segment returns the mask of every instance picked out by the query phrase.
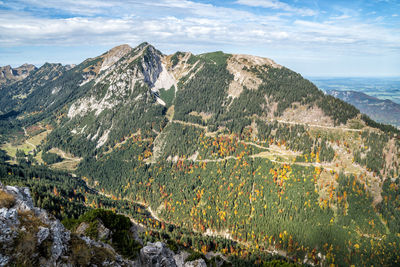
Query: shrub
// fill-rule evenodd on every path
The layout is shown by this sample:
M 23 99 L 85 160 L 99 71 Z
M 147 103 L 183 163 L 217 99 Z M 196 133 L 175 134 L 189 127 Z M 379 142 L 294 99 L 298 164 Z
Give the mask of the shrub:
M 198 252 L 194 252 L 190 254 L 185 260 L 185 262 L 189 262 L 194 261 L 201 258 L 205 259 L 204 255 L 202 253 Z

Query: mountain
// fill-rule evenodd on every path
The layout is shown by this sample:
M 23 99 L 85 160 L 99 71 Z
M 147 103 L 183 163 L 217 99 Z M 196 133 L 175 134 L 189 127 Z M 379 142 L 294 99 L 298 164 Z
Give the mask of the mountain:
M 29 76 L 29 74 L 37 69 L 34 65 L 28 64 L 24 64 L 19 67 L 15 68 L 13 68 L 9 65 L 2 67 L 0 67 L 0 88 L 13 83 L 20 80 L 24 79 Z
M 350 119 L 357 117 L 358 111 L 354 107 L 332 97 L 325 95 L 313 85 L 298 74 L 280 66 L 268 59 L 242 55 L 230 55 L 219 52 L 195 56 L 190 53 L 177 53 L 168 57 L 149 44 L 145 43 L 129 51 L 125 46 L 114 48 L 105 54 L 119 54 L 120 58 L 112 56 L 115 62 L 109 66 L 108 61 L 98 61 L 97 66 L 98 70 L 81 82 L 85 89 L 74 89 L 82 93 L 82 97 L 73 102 L 69 99 L 68 112 L 65 112 L 63 127 L 52 133 L 50 140 L 58 143 L 53 145 L 63 148 L 78 156 L 82 156 L 86 153 L 99 154 L 98 150 L 106 150 L 118 143 L 124 138 L 140 131 L 144 137 L 153 138 L 168 124 L 167 113 L 172 116 L 171 123 L 175 120 L 191 123 L 198 123 L 211 129 L 225 128 L 239 134 L 255 119 L 273 119 L 304 123 L 313 123 L 329 126 L 344 124 Z M 70 139 L 60 138 L 68 132 Z M 60 143 L 61 140 L 68 140 L 67 143 Z M 291 88 L 296 84 L 296 89 Z
M 395 126 L 400 127 L 400 105 L 388 99 L 384 100 L 373 97 L 368 95 L 361 92 L 352 91 L 348 91 L 328 90 L 327 94 L 331 95 L 353 105 L 358 108 L 361 112 L 366 114 L 376 121 L 387 124 L 391 124 Z
M 398 265 L 400 210 L 399 198 L 400 148 L 399 131 L 391 126 L 375 122 L 352 105 L 324 93 L 308 80 L 270 59 L 247 55 L 226 54 L 220 51 L 196 55 L 189 52 L 178 52 L 167 56 L 147 42 L 134 48 L 124 45 L 116 47 L 95 58 L 90 58 L 70 69 L 57 64 L 48 64 L 17 83 L 4 87 L 0 101 L 2 137 L 0 179 L 6 183 L 17 183 L 32 187 L 38 206 L 48 209 L 61 219 L 77 219 L 89 210 L 100 207 L 128 215 L 145 229 L 144 242 L 162 241 L 174 248 L 190 249 L 199 254 L 219 253 L 234 265 L 259 265 L 284 258 L 287 262 L 316 265 Z

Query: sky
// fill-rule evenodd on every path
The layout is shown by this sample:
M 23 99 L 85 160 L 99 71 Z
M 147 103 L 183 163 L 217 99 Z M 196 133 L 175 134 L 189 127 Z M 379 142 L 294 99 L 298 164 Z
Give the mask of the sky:
M 24 63 L 31 63 L 39 66 L 46 62 L 59 62 L 65 64 L 78 64 L 87 58 L 97 56 L 117 45 L 128 43 L 133 47 L 145 41 L 150 43 L 165 54 L 171 54 L 177 51 L 189 51 L 196 54 L 221 50 L 227 53 L 248 54 L 271 58 L 278 63 L 306 76 L 342 77 L 347 76 L 367 77 L 400 76 L 400 0 L 266 0 L 154 0 L 10 0 L 0 0 L 0 66 L 7 65 L 18 66 Z

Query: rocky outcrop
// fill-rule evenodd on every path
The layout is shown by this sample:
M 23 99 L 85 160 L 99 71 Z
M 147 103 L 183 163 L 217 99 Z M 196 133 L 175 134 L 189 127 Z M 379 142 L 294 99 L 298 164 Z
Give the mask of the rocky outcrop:
M 152 243 L 149 242 L 147 245 L 140 250 L 140 262 L 143 267 L 177 267 L 176 263 L 174 259 L 174 253 L 169 249 L 164 244 L 160 242 Z
M 109 238 L 110 238 L 110 230 L 104 226 L 100 219 L 99 221 L 98 219 L 97 228 L 97 235 L 96 240 L 105 240 Z M 82 222 L 77 228 L 74 232 L 80 235 L 85 235 L 87 229 L 89 228 L 89 224 L 85 222 Z
M 31 266 L 61 266 L 98 265 L 99 261 L 104 266 L 141 266 L 136 262 L 126 260 L 117 254 L 111 246 L 102 242 L 94 241 L 85 236 L 79 236 L 66 229 L 62 223 L 44 210 L 34 207 L 32 199 L 28 188 L 23 188 L 11 186 L 4 186 L 0 184 L 0 266 L 16 265 Z M 107 236 L 107 230 L 102 229 L 101 233 L 101 237 Z
M 21 80 L 25 78 L 33 71 L 37 69 L 34 65 L 28 64 L 24 64 L 19 67 L 15 68 L 13 68 L 9 65 L 2 67 L 0 67 L 0 87 L 5 86 L 3 85 L 8 85 Z

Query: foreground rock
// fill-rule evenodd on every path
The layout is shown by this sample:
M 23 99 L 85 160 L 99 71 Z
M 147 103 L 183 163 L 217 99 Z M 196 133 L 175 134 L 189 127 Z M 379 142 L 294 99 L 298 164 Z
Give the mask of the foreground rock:
M 141 266 L 136 262 L 130 261 L 123 258 L 115 252 L 113 248 L 107 244 L 92 240 L 85 236 L 79 236 L 67 230 L 60 221 L 55 218 L 44 210 L 34 207 L 32 199 L 28 188 L 24 188 L 9 186 L 4 186 L 0 184 L 0 266 L 16 265 L 31 266 L 100 266 Z
M 141 249 L 140 254 L 140 258 L 142 266 L 146 267 L 157 266 L 164 266 L 177 267 L 176 263 L 174 259 L 174 253 L 169 249 L 163 243 L 159 242 L 154 243 L 154 244 L 149 242 L 145 247 Z

